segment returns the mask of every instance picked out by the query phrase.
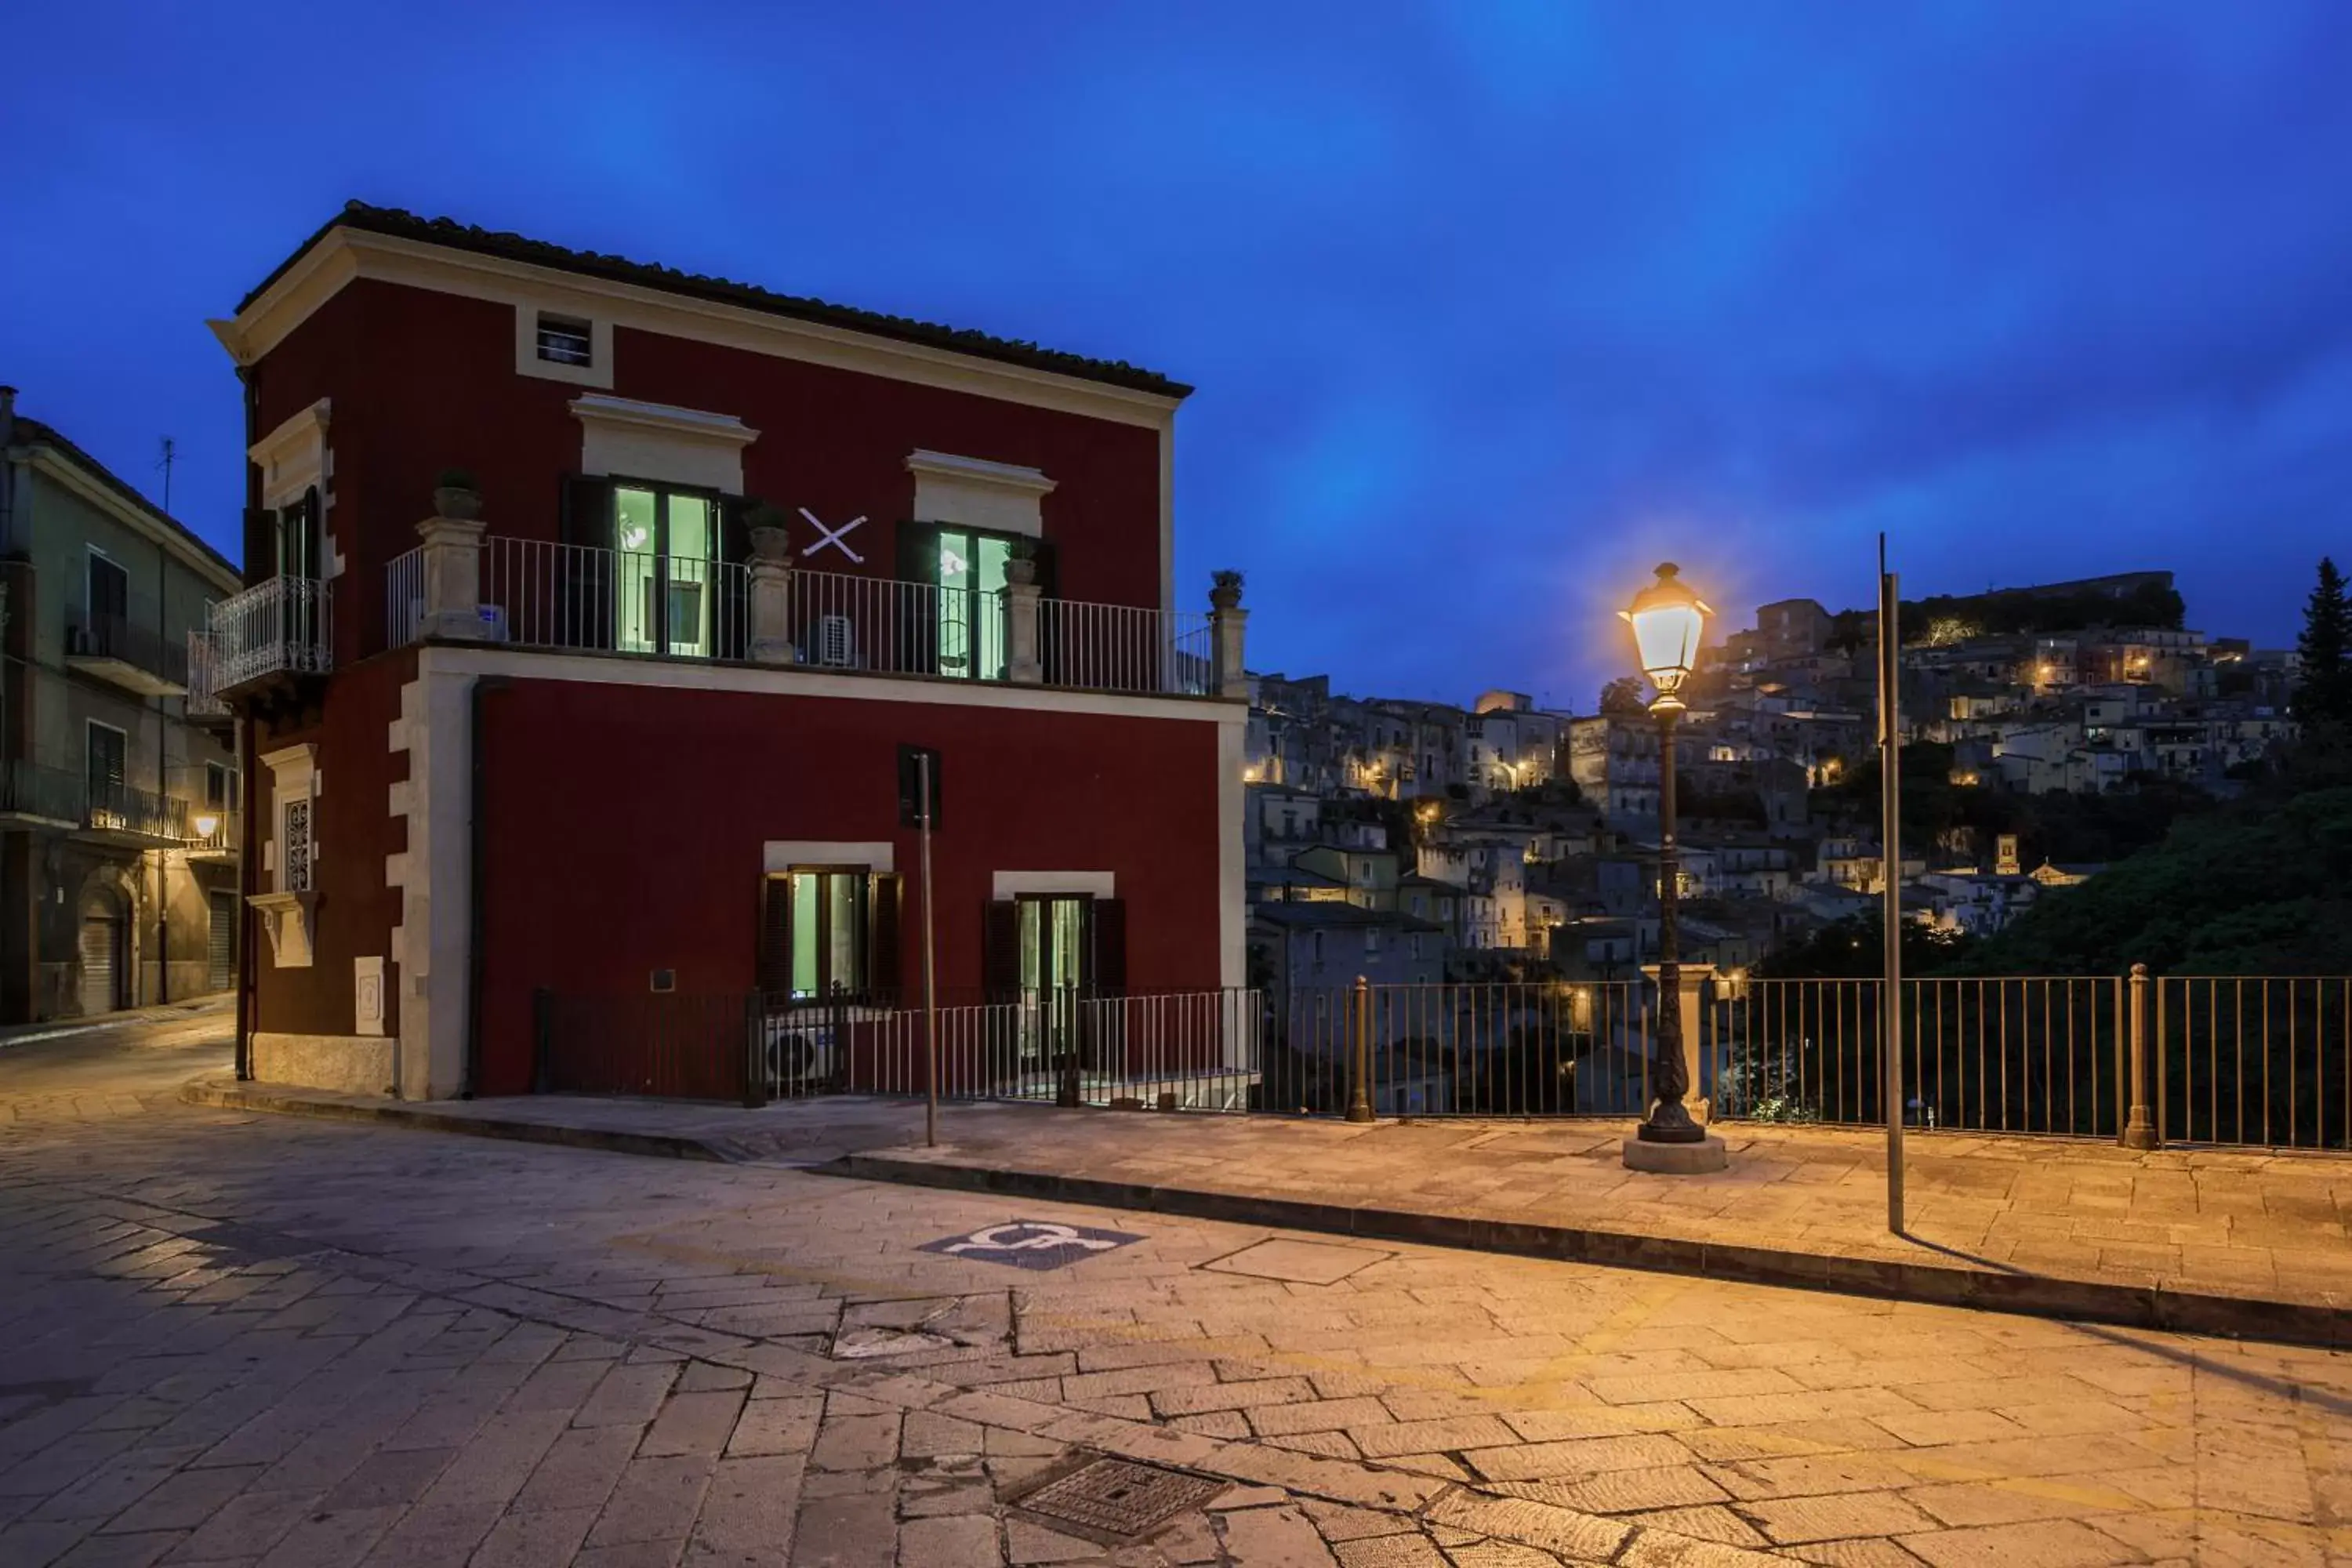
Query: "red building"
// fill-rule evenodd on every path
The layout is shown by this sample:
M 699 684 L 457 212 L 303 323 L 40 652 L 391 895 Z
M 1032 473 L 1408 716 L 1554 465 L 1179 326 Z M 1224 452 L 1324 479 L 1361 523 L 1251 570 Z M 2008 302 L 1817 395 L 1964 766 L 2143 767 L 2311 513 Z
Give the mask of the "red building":
M 216 330 L 244 379 L 251 448 L 245 592 L 219 607 L 194 653 L 197 683 L 248 717 L 247 942 L 240 1037 L 252 1077 L 422 1098 L 570 1086 L 733 1094 L 749 1078 L 908 1089 L 905 1021 L 921 1002 L 919 837 L 900 788 L 926 751 L 939 773 L 932 926 L 950 1089 L 1057 1063 L 1057 1008 L 1125 999 L 1079 1029 L 1095 1092 L 1118 1089 L 1141 998 L 1165 1008 L 1244 984 L 1242 610 L 1178 611 L 1172 577 L 1172 439 L 1184 387 L 1149 372 L 355 205 L 303 244 Z M 1239 1064 L 1231 1040 L 1160 1041 L 1203 1071 Z

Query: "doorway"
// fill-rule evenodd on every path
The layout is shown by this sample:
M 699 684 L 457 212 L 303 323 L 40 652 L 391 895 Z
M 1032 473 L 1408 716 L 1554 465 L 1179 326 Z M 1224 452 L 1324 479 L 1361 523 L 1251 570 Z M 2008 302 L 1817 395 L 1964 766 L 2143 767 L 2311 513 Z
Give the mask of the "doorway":
M 119 903 L 110 892 L 100 889 L 85 901 L 79 937 L 80 965 L 80 1007 L 84 1016 L 110 1013 L 128 1005 L 122 992 L 128 967 L 124 950 L 126 931 Z

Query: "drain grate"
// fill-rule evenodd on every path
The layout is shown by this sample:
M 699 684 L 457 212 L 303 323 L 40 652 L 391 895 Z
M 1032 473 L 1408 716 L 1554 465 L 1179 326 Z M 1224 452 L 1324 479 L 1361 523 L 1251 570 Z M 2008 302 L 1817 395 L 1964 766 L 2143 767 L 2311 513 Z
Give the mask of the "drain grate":
M 1018 1505 L 1025 1510 L 1119 1537 L 1140 1535 L 1181 1512 L 1203 1504 L 1227 1484 L 1150 1465 L 1107 1458 L 1096 1460 L 1023 1498 Z

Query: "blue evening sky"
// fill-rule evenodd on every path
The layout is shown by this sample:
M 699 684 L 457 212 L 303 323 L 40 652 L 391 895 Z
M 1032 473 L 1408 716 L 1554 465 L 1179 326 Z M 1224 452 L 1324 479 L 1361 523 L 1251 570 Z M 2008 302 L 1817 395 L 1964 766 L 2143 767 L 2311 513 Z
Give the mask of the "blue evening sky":
M 1613 610 L 1665 555 L 1736 619 L 1784 595 L 1865 604 L 1875 531 L 1888 530 L 1909 593 L 2152 567 L 2179 571 L 2196 626 L 2283 643 L 2319 553 L 2352 550 L 2352 5 L 2315 4 L 864 4 L 827 6 L 89 4 L 14 15 L 0 113 L 0 379 L 131 479 L 154 489 L 157 438 L 179 442 L 174 511 L 233 552 L 241 482 L 237 386 L 206 327 L 349 196 L 1149 365 L 1200 386 L 1179 423 L 1180 602 L 1195 605 L 1213 566 L 1248 571 L 1253 666 L 1332 675 L 1344 689 L 1459 700 L 1506 684 L 1582 709 L 1625 659 Z

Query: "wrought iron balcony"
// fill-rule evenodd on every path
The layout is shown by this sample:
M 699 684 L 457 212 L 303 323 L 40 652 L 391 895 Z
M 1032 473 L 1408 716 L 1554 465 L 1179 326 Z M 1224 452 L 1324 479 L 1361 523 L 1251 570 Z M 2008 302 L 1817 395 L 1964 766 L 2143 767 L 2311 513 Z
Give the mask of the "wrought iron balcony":
M 162 795 L 110 780 L 89 780 L 82 825 L 88 831 L 153 847 L 184 845 L 195 836 L 190 831 L 188 802 Z
M 65 625 L 65 658 L 68 668 L 86 673 L 146 698 L 175 696 L 186 692 L 189 673 L 185 646 L 166 637 L 153 623 L 153 616 L 96 614 L 69 609 Z
M 332 666 L 332 583 L 296 577 L 275 577 L 262 582 L 212 607 L 209 629 L 191 649 L 189 691 L 191 718 L 224 711 L 228 699 L 244 689 L 281 678 L 326 673 Z

